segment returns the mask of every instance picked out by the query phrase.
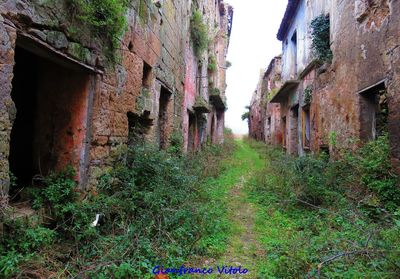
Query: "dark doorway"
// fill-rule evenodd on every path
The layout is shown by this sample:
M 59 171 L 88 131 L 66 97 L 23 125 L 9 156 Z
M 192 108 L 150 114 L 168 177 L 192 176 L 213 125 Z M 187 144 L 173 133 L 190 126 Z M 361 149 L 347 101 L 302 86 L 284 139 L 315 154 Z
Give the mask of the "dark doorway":
M 132 112 L 128 112 L 127 114 L 128 120 L 128 146 L 133 146 L 137 144 L 144 144 L 147 135 L 150 129 L 153 124 L 153 120 L 148 117 L 150 117 L 150 113 L 149 111 L 145 111 L 142 115 L 139 115 Z
M 17 116 L 13 124 L 10 140 L 10 149 L 9 160 L 11 173 L 16 177 L 18 185 L 30 185 L 33 175 L 40 172 L 39 166 L 34 164 L 33 151 L 33 145 L 35 136 L 34 121 L 36 117 L 37 87 L 38 61 L 37 57 L 19 48 L 16 48 L 14 73 L 14 77 L 12 83 L 12 91 L 11 96 L 15 104 L 17 111 Z
M 159 116 L 158 120 L 159 120 L 158 126 L 159 130 L 159 143 L 160 149 L 164 149 L 167 147 L 168 143 L 169 130 L 170 120 L 170 112 L 171 114 L 169 107 L 170 107 L 171 95 L 172 95 L 166 88 L 162 86 L 161 89 L 160 93 L 159 106 Z
M 77 174 L 76 179 L 80 181 L 84 165 L 84 159 L 86 155 L 85 147 L 87 133 L 90 75 L 86 72 L 76 71 L 52 62 L 29 51 L 17 46 L 15 52 L 14 78 L 12 83 L 13 87 L 11 94 L 17 110 L 16 118 L 13 124 L 10 140 L 10 153 L 9 157 L 10 171 L 16 177 L 17 187 L 13 191 L 32 185 L 32 178 L 36 175 L 45 176 L 52 171 L 59 171 L 70 165 L 74 167 Z
M 193 114 L 188 111 L 189 116 L 188 131 L 188 151 L 194 151 L 195 149 L 195 142 L 196 124 L 196 119 L 195 114 Z
M 216 131 L 215 125 L 216 127 L 215 122 L 215 117 L 213 114 L 211 122 L 211 129 L 210 133 L 211 139 L 211 143 L 215 143 L 215 129 Z

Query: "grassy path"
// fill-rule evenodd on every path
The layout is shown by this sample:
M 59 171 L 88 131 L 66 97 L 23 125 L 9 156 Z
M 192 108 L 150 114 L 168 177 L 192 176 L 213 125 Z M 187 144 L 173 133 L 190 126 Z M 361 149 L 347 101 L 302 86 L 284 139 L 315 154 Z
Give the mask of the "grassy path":
M 222 267 L 225 266 L 241 267 L 250 270 L 246 275 L 221 275 L 216 272 L 214 274 L 214 278 L 257 278 L 256 262 L 258 257 L 263 256 L 265 252 L 257 240 L 259 238 L 255 231 L 255 217 L 257 213 L 256 205 L 250 202 L 245 190 L 245 186 L 255 172 L 264 166 L 264 162 L 259 156 L 257 152 L 246 143 L 242 141 L 236 141 L 237 148 L 231 159 L 227 161 L 224 173 L 213 182 L 213 190 L 211 202 L 215 202 L 217 207 L 223 205 L 226 211 L 224 215 L 226 219 L 221 221 L 226 223 L 229 231 L 220 231 L 213 236 L 214 239 L 207 239 L 211 244 L 215 244 L 214 248 L 217 252 L 221 252 L 217 260 L 205 260 L 202 264 Z M 225 239 L 228 235 L 228 240 Z

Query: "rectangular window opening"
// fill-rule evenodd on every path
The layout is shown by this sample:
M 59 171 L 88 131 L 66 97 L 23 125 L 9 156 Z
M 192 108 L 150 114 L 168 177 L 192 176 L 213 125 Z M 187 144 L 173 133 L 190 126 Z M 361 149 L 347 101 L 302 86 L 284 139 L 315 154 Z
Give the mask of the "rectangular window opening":
M 303 149 L 307 150 L 310 149 L 311 132 L 310 121 L 310 111 L 309 107 L 303 107 L 302 114 L 302 135 Z
M 170 107 L 172 94 L 171 93 L 168 89 L 163 86 L 161 86 L 160 96 L 159 101 L 159 115 L 158 119 L 159 123 L 158 127 L 159 129 L 158 133 L 159 137 L 159 143 L 160 149 L 164 149 L 167 147 L 169 134 L 170 118 L 170 114 L 172 114 L 171 108 Z
M 366 141 L 374 140 L 374 139 L 387 133 L 388 131 L 388 121 L 389 111 L 386 87 L 384 81 L 378 84 L 371 87 L 364 91 L 360 92 L 360 119 L 361 125 L 360 136 L 361 140 Z
M 143 71 L 142 82 L 142 86 L 149 89 L 151 87 L 153 75 L 152 74 L 152 67 L 145 62 L 143 62 Z

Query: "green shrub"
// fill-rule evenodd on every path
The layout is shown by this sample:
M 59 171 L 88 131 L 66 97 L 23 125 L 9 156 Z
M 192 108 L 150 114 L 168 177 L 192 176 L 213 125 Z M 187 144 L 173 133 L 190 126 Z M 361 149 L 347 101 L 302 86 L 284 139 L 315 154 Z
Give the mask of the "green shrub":
M 202 14 L 200 11 L 196 10 L 197 11 L 194 11 L 191 18 L 190 29 L 191 38 L 195 54 L 200 59 L 204 52 L 208 47 L 208 30 L 206 25 L 204 24 Z

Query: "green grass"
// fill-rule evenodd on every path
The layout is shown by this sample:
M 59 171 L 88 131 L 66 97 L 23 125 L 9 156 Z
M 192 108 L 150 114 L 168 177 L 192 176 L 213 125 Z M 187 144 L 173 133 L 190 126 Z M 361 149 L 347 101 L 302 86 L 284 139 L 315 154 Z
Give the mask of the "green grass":
M 211 178 L 206 181 L 203 187 L 208 194 L 209 201 L 206 206 L 208 211 L 209 216 L 208 217 L 213 220 L 214 225 L 208 233 L 208 236 L 200 241 L 200 247 L 207 247 L 211 255 L 218 256 L 222 255 L 225 251 L 227 246 L 228 240 L 233 233 L 237 232 L 238 227 L 231 223 L 227 214 L 228 210 L 228 206 L 229 192 L 233 186 L 240 182 L 241 176 L 247 174 L 255 168 L 261 168 L 263 164 L 262 160 L 259 159 L 259 155 L 244 142 L 238 140 L 234 143 L 236 144 L 236 149 L 233 155 L 225 160 L 222 165 L 223 172 L 216 178 Z

